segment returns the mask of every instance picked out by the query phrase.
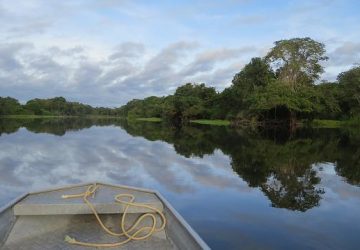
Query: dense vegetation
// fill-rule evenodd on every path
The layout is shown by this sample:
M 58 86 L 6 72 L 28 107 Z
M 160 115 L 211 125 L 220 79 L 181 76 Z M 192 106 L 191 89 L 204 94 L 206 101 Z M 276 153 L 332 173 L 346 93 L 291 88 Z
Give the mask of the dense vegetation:
M 159 118 L 170 121 L 175 124 L 183 124 L 193 120 L 209 119 L 224 120 L 231 120 L 233 124 L 262 123 L 272 123 L 285 122 L 289 124 L 295 124 L 299 120 L 327 119 L 346 120 L 360 117 L 360 66 L 356 66 L 345 72 L 340 73 L 336 82 L 319 82 L 320 75 L 324 70 L 321 62 L 327 60 L 324 44 L 320 43 L 309 38 L 294 38 L 294 39 L 276 41 L 274 46 L 264 58 L 254 58 L 238 73 L 233 77 L 232 84 L 221 92 L 217 92 L 214 87 L 208 87 L 204 83 L 198 84 L 188 83 L 177 88 L 174 94 L 163 97 L 152 96 L 141 100 L 137 99 L 132 100 L 122 107 L 114 109 L 106 108 L 96 108 L 76 102 L 67 102 L 64 98 L 60 97 L 49 99 L 33 99 L 22 105 L 15 99 L 9 97 L 0 99 L 0 115 L 22 114 L 27 115 L 63 115 L 67 116 L 92 115 L 107 115 L 131 118 Z
M 0 116 L 13 115 L 34 115 L 57 116 L 72 116 L 95 115 L 117 115 L 117 109 L 103 108 L 104 107 L 96 108 L 92 107 L 89 105 L 82 104 L 77 102 L 68 102 L 65 98 L 61 97 L 57 97 L 49 99 L 33 99 L 28 101 L 25 105 L 21 105 L 18 100 L 10 97 L 6 97 L 4 98 L 0 97 Z
M 296 38 L 294 39 L 277 41 L 274 46 L 264 58 L 254 58 L 238 73 L 233 77 L 232 85 L 219 93 L 212 87 L 207 87 L 204 83 L 196 84 L 188 83 L 177 88 L 174 94 L 164 97 L 149 97 L 142 100 L 133 100 L 120 108 L 120 115 L 130 117 L 160 117 L 178 123 L 182 123 L 197 119 L 224 119 L 231 120 L 237 123 L 282 121 L 295 122 L 300 119 L 311 120 L 315 118 L 324 119 L 349 119 L 360 115 L 360 67 L 355 67 L 338 75 L 337 82 L 318 82 L 320 75 L 324 70 L 321 62 L 327 59 L 324 45 L 309 38 Z

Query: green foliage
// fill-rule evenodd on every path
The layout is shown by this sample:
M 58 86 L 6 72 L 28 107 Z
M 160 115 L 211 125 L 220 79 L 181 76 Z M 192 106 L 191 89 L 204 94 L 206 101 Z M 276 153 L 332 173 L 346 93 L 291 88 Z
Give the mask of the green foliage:
M 228 118 L 233 119 L 237 116 L 242 115 L 247 111 L 249 107 L 248 98 L 254 91 L 260 91 L 263 89 L 275 79 L 275 75 L 274 74 L 267 63 L 263 59 L 259 58 L 252 58 L 250 62 L 238 73 L 234 77 L 232 81 L 232 85 L 224 90 L 220 95 L 216 102 L 220 107 L 221 111 L 227 110 L 227 117 L 222 116 L 218 118 Z
M 225 119 L 229 119 L 231 120 L 235 118 L 238 112 L 242 112 L 240 111 L 243 110 L 243 100 L 242 96 L 241 89 L 230 86 L 229 88 L 225 88 L 218 96 L 214 101 L 215 104 L 213 110 L 213 117 L 210 118 Z
M 359 127 L 360 123 L 360 115 L 356 115 L 358 116 L 351 117 L 350 119 L 343 122 L 345 125 L 346 126 L 351 128 L 355 128 L 359 129 L 360 125 Z
M 311 122 L 311 126 L 315 128 L 339 128 L 345 123 L 337 120 L 323 120 L 315 119 Z
M 191 119 L 205 118 L 210 116 L 212 105 L 213 107 L 213 101 L 217 94 L 214 88 L 205 86 L 205 84 L 194 84 L 188 83 L 177 88 L 174 94 L 166 97 L 157 97 L 153 96 L 140 100 L 134 99 L 129 102 L 120 108 L 120 114 L 129 118 L 140 118 L 153 117 L 162 118 L 180 123 L 187 121 Z
M 24 112 L 23 108 L 22 107 L 18 101 L 16 99 L 9 97 L 4 98 L 0 97 L 0 115 L 6 115 L 19 114 L 23 114 Z
M 282 84 L 278 82 L 273 82 L 275 83 L 270 84 L 263 90 L 255 92 L 252 96 L 249 97 L 250 109 L 253 113 L 260 115 L 264 115 L 271 119 L 277 119 L 277 110 L 285 111 L 289 115 L 278 114 L 283 118 L 288 118 L 290 119 L 292 115 L 302 115 L 307 114 L 308 116 L 313 113 L 320 112 L 322 108 L 320 104 L 321 95 L 320 97 L 313 86 L 308 86 L 310 87 L 305 86 L 298 88 L 297 92 L 294 92 L 290 86 Z
M 316 91 L 320 97 L 319 101 L 319 105 L 321 105 L 321 109 L 316 116 L 317 118 L 328 119 L 336 119 L 341 118 L 342 114 L 342 110 L 340 106 L 341 94 L 339 84 L 335 82 L 336 83 L 330 83 L 324 82 L 320 84 L 315 86 Z
M 342 91 L 341 96 L 342 106 L 344 111 L 349 113 L 350 116 L 354 116 L 360 114 L 360 66 L 357 66 L 345 72 L 339 74 L 338 79 L 341 90 Z
M 214 88 L 210 87 L 206 87 L 205 84 L 194 84 L 188 83 L 176 89 L 172 103 L 173 107 L 171 107 L 173 116 L 167 117 L 172 120 L 188 121 L 191 119 L 199 119 L 209 117 L 209 108 L 211 107 L 212 101 L 217 94 Z
M 201 120 L 192 120 L 189 122 L 194 123 L 208 125 L 222 126 L 226 126 L 230 125 L 230 121 L 226 120 L 207 120 L 203 119 Z
M 163 113 L 163 105 L 165 98 L 152 96 L 142 100 L 136 99 L 134 99 L 130 101 L 125 105 L 121 107 L 120 107 L 118 112 L 120 116 L 132 118 L 149 117 L 161 117 Z
M 293 90 L 298 86 L 308 85 L 313 83 L 317 79 L 324 70 L 319 61 L 327 60 L 328 59 L 325 55 L 325 45 L 315 41 L 308 37 L 305 38 L 292 38 L 294 39 L 276 41 L 275 45 L 265 57 L 268 62 L 271 63 L 276 71 L 278 79 L 283 83 L 289 85 Z
M 61 97 L 57 97 L 49 99 L 34 99 L 30 100 L 24 105 L 19 104 L 17 100 L 9 97 L 5 98 L 0 98 L 0 115 L 27 115 L 50 116 L 73 116 L 94 115 L 113 116 L 118 114 L 118 110 L 114 109 L 106 108 L 94 108 L 89 105 L 82 104 L 77 102 L 68 102 L 65 98 Z
M 150 117 L 148 118 L 137 118 L 135 119 L 141 121 L 154 122 L 161 122 L 162 120 L 161 118 L 155 117 Z
M 26 103 L 25 108 L 33 113 L 33 114 L 38 115 L 42 115 L 43 113 L 43 112 L 41 104 L 41 100 L 39 99 L 33 99 L 35 100 L 31 100 Z
M 245 92 L 251 92 L 260 87 L 264 87 L 273 80 L 275 76 L 272 70 L 266 61 L 260 58 L 256 57 L 257 58 L 252 58 L 250 62 L 246 65 L 244 67 L 240 72 L 235 75 L 232 81 L 234 87 L 241 89 Z

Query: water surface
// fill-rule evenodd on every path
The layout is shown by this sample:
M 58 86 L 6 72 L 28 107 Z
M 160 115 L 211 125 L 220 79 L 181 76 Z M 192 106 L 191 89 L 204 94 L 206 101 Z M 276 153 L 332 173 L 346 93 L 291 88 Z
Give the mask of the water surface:
M 0 205 L 26 191 L 54 186 L 83 182 L 98 181 L 157 189 L 163 194 L 213 249 L 234 249 L 238 248 L 265 249 L 313 248 L 318 249 L 360 249 L 360 132 L 352 130 L 303 129 L 292 134 L 282 131 L 248 131 L 202 125 L 174 128 L 161 123 L 129 122 L 122 120 L 100 119 L 1 119 L 0 127 Z

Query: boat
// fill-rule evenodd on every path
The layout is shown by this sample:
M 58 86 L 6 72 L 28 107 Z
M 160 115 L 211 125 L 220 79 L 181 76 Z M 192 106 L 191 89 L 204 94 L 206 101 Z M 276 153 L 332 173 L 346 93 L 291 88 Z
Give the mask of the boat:
M 98 249 L 102 247 L 112 247 L 108 249 L 211 249 L 162 195 L 156 191 L 134 187 L 101 183 L 85 183 L 77 185 L 65 186 L 23 194 L 0 209 L 0 250 L 21 249 Z

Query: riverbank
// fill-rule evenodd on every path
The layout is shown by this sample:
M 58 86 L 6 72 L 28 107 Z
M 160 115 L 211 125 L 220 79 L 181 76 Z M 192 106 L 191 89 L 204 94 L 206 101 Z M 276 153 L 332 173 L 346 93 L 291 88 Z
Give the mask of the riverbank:
M 74 118 L 97 119 L 125 119 L 133 121 L 148 122 L 162 122 L 164 119 L 157 117 L 147 117 L 133 118 L 129 118 L 118 116 L 107 116 L 95 115 L 75 116 L 53 115 L 6 115 L 4 116 L 0 116 L 0 118 L 21 119 L 47 119 L 62 118 L 60 119 L 69 118 Z M 332 128 L 351 127 L 360 126 L 360 118 L 353 118 L 348 120 L 335 120 L 315 119 L 311 121 L 303 121 L 299 123 L 299 126 L 309 126 L 315 128 Z M 217 126 L 229 126 L 231 125 L 236 127 L 236 124 L 231 122 L 230 120 L 223 120 L 217 119 L 213 120 L 209 119 L 197 119 L 195 120 L 190 120 L 190 123 L 197 124 Z M 249 126 L 251 125 L 247 124 Z
M 125 119 L 127 118 L 116 116 L 112 116 L 94 115 L 74 116 L 64 115 L 2 115 L 4 116 L 0 116 L 0 118 L 4 118 L 23 119 L 35 119 L 54 118 L 86 118 L 91 119 L 108 118 Z
M 325 120 L 315 119 L 309 123 L 311 127 L 320 128 L 332 128 L 351 127 L 360 127 L 360 117 L 356 117 L 351 119 L 345 120 Z
M 161 122 L 162 120 L 161 118 L 155 117 L 150 117 L 148 118 L 136 118 L 135 120 L 139 121 L 154 122 Z
M 77 117 L 75 116 L 65 116 L 49 115 L 2 115 L 4 116 L 0 116 L 0 118 L 6 118 L 23 119 L 27 119 L 44 118 L 62 118 L 73 117 Z
M 202 119 L 198 119 L 196 120 L 190 120 L 190 123 L 193 123 L 206 125 L 223 126 L 228 126 L 232 123 L 228 120 L 214 120 Z M 147 118 L 141 118 L 129 119 L 132 120 L 140 121 L 153 122 L 162 122 L 163 120 L 163 119 L 156 117 L 151 117 Z
M 320 128 L 339 128 L 347 123 L 345 121 L 335 120 L 325 120 L 315 119 L 309 123 L 311 127 Z
M 191 120 L 190 123 L 194 123 L 207 125 L 222 126 L 228 126 L 232 123 L 228 120 L 210 120 L 204 119 L 200 119 L 198 120 Z

